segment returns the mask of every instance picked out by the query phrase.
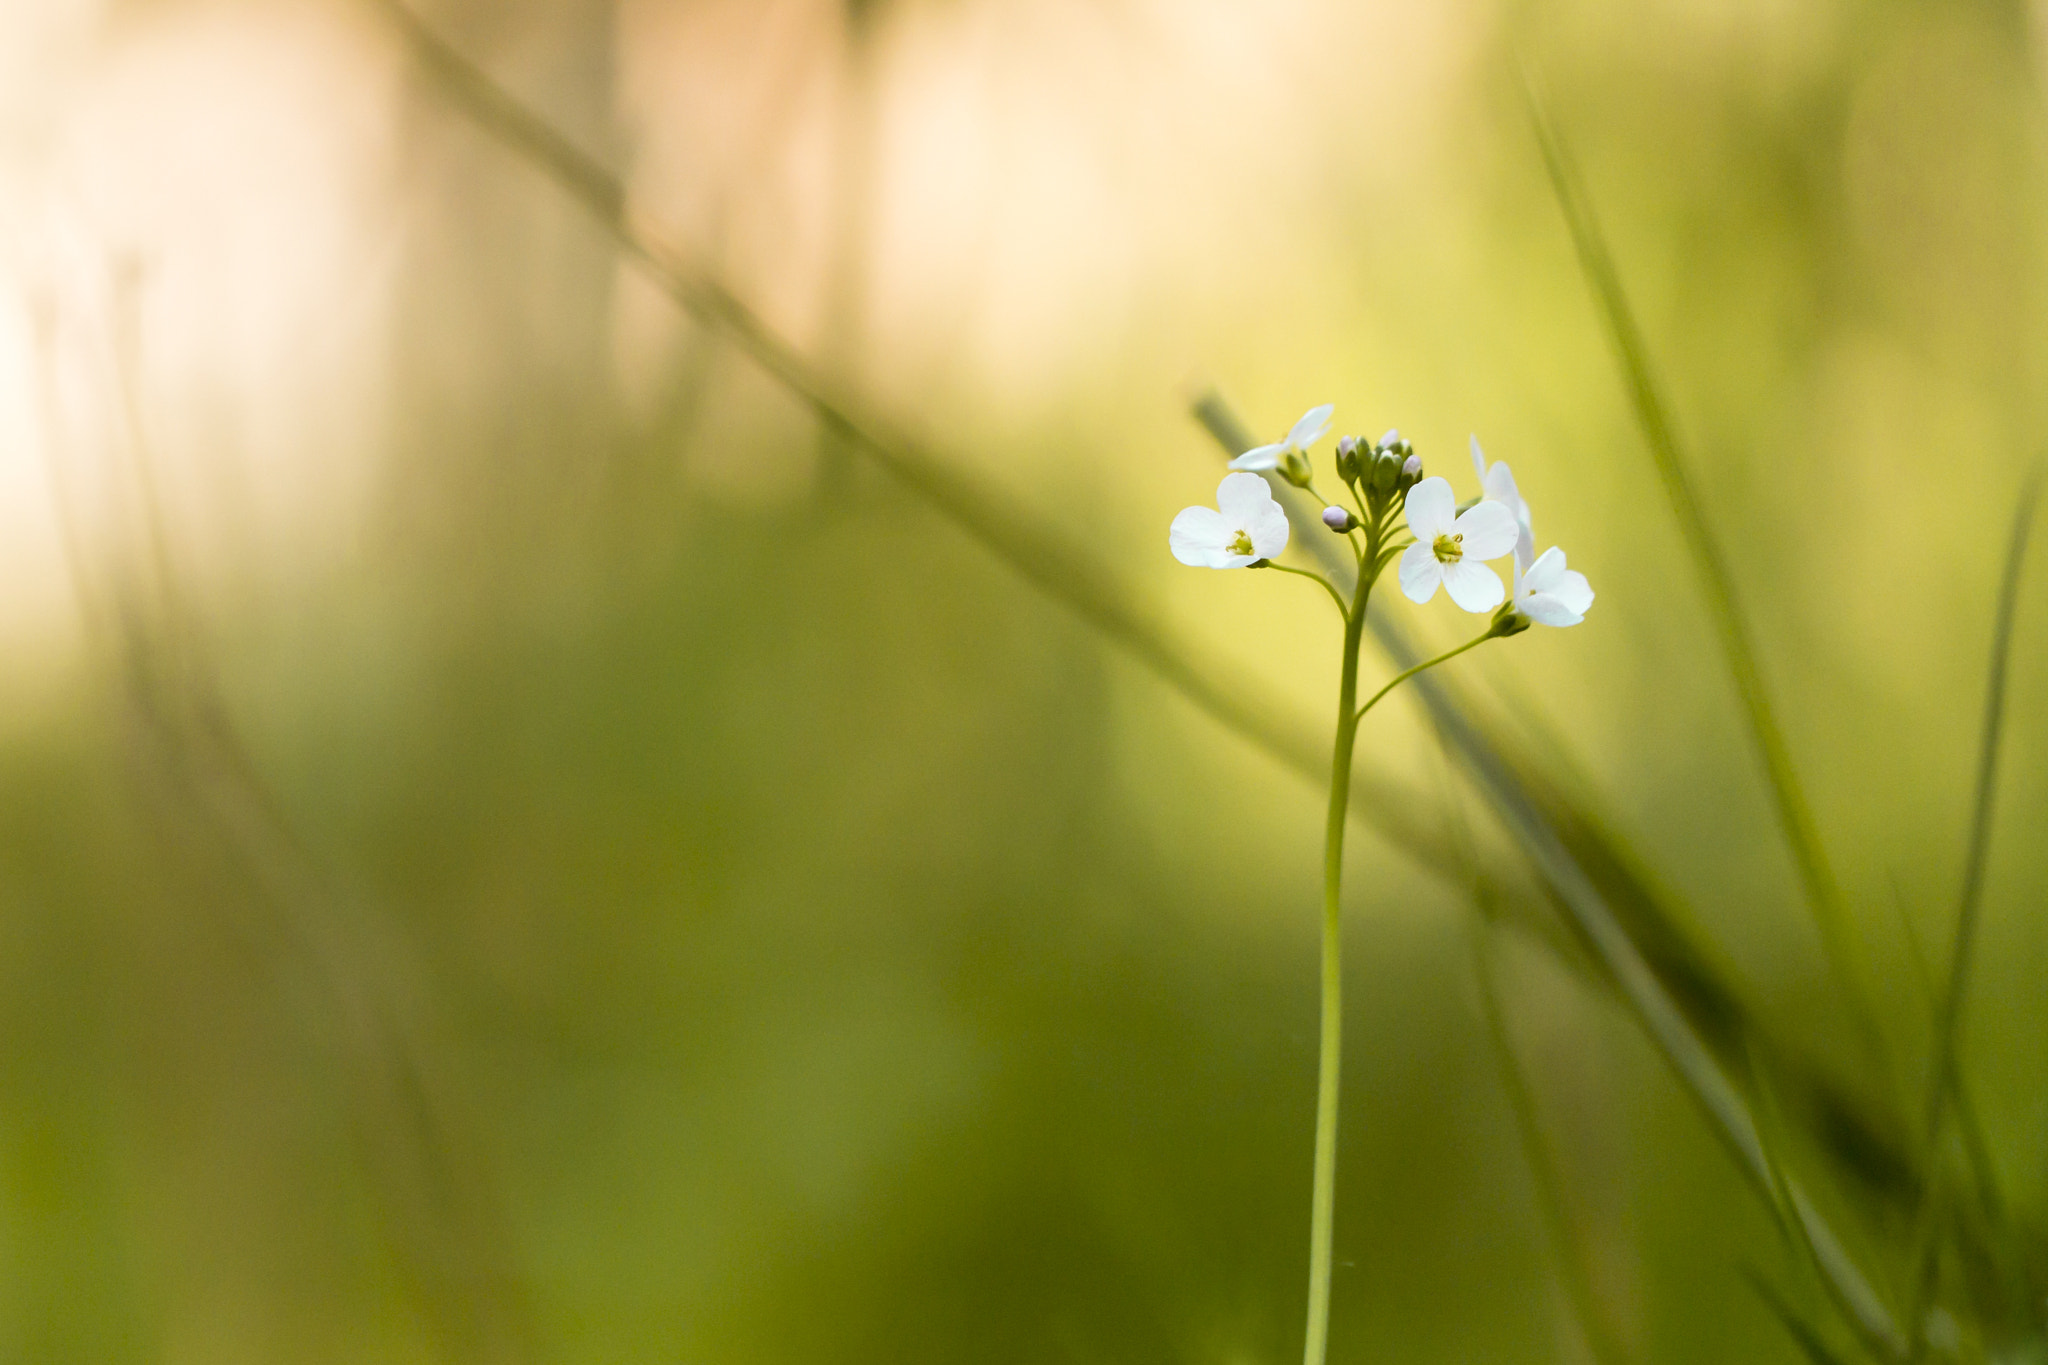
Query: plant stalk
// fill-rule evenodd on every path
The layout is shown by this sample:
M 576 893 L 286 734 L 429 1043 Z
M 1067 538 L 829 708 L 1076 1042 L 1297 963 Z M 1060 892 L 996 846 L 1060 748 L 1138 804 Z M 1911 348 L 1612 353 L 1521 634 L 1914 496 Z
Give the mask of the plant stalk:
M 1361 573 L 1346 624 L 1325 841 L 1319 1066 L 1305 1365 L 1323 1365 L 1326 1356 L 1332 1266 L 1337 1123 L 1341 1067 L 1342 1019 L 1341 986 L 1341 903 L 1342 861 L 1355 736 L 1361 716 L 1356 707 L 1357 679 L 1361 638 L 1375 575 Z M 1378 536 L 1372 537 L 1366 562 L 1373 562 Z

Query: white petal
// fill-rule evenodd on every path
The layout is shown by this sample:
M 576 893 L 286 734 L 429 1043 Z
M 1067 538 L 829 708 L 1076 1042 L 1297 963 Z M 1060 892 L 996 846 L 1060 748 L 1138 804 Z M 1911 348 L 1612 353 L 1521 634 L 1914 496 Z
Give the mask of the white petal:
M 1552 592 L 1566 571 L 1566 558 L 1561 548 L 1553 546 L 1536 559 L 1524 576 L 1524 585 L 1529 592 Z
M 1528 503 L 1521 495 L 1508 465 L 1504 462 L 1497 462 L 1482 473 L 1483 498 L 1504 504 L 1516 516 L 1520 529 L 1515 550 L 1518 560 L 1525 565 L 1532 561 L 1534 554 L 1533 522 Z
M 1287 437 L 1286 444 L 1296 450 L 1305 450 L 1328 431 L 1335 407 L 1330 404 L 1323 404 L 1309 410 L 1294 424 Z
M 1242 471 L 1261 471 L 1276 468 L 1285 449 L 1285 443 L 1277 443 L 1254 448 L 1232 459 L 1229 463 L 1230 469 Z
M 1470 451 L 1476 472 L 1483 484 L 1487 475 L 1487 465 L 1480 444 L 1477 440 L 1476 434 L 1471 434 L 1470 439 Z
M 1398 568 L 1399 581 L 1404 594 L 1417 603 L 1428 603 L 1443 579 L 1442 566 L 1427 543 L 1417 543 L 1408 547 L 1401 556 Z
M 1514 549 L 1520 529 L 1511 511 L 1501 503 L 1485 499 L 1457 516 L 1452 533 L 1462 537 L 1461 547 L 1466 561 L 1487 561 L 1506 555 Z
M 1561 580 L 1548 594 L 1574 613 L 1583 616 L 1593 603 L 1595 595 L 1584 574 L 1574 571 L 1567 571 L 1561 576 Z
M 1170 527 L 1169 542 L 1173 554 L 1181 563 L 1196 567 L 1217 567 L 1212 561 L 1224 552 L 1231 534 L 1222 515 L 1216 509 L 1192 505 L 1177 515 Z
M 1218 487 L 1217 504 L 1223 516 L 1240 527 L 1268 507 L 1277 508 L 1270 485 L 1257 473 L 1238 472 L 1225 475 Z
M 1468 612 L 1475 613 L 1490 612 L 1505 600 L 1505 590 L 1498 575 L 1484 565 L 1468 558 L 1443 566 L 1442 577 L 1446 590 L 1457 605 Z
M 1525 514 L 1526 505 L 1520 494 L 1510 468 L 1506 462 L 1496 462 L 1482 476 L 1483 498 L 1503 503 L 1519 518 Z
M 1545 593 L 1535 593 L 1518 602 L 1517 609 L 1532 621 L 1548 626 L 1561 627 L 1575 625 L 1583 621 L 1583 614 L 1575 611 L 1555 596 Z
M 1272 558 L 1278 556 L 1287 546 L 1290 534 L 1290 525 L 1284 509 L 1275 501 L 1269 500 L 1266 506 L 1243 523 L 1243 528 L 1250 538 L 1257 558 Z
M 1428 547 L 1435 537 L 1450 530 L 1456 518 L 1455 497 L 1447 480 L 1438 475 L 1418 482 L 1406 495 L 1404 510 L 1410 531 L 1420 545 Z

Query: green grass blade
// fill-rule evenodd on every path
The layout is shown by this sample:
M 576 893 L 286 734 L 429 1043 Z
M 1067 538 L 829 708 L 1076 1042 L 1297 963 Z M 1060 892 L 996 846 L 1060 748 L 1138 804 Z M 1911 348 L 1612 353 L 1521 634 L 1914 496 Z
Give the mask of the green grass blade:
M 1977 768 L 1972 818 L 1946 982 L 1938 1007 L 1932 1073 L 1927 1100 L 1927 1130 L 1932 1142 L 1951 1098 L 1957 1067 L 1957 1040 L 1980 915 L 1984 874 L 1996 801 L 1997 766 L 2004 722 L 2005 701 L 2019 588 L 2043 478 L 2039 466 L 2028 477 L 2015 510 L 1998 597 Z
M 1818 1329 L 1783 1298 L 1767 1279 L 1753 1268 L 1745 1267 L 1745 1278 L 1812 1365 L 1847 1365 L 1846 1359 L 1832 1348 Z
M 1650 363 L 1647 347 L 1585 192 L 1560 135 L 1529 73 L 1524 69 L 1522 87 L 1550 182 L 1625 380 L 1633 410 L 1702 583 L 1710 613 L 1765 770 L 1778 818 L 1799 870 L 1830 962 L 1861 1011 L 1862 991 L 1849 908 L 1827 858 L 1817 825 L 1768 695 L 1726 557 L 1706 522 L 1668 406 Z
M 1968 843 L 1945 984 L 1937 1001 L 1924 1121 L 1926 1160 L 1932 1168 L 1940 1161 L 1946 1118 L 1956 1114 L 1964 1155 L 1974 1178 L 1981 1211 L 1993 1225 L 1994 1240 L 2001 1227 L 2002 1203 L 1988 1147 L 1963 1093 L 1958 1042 L 1979 922 L 1985 871 L 1996 804 L 1998 762 L 2003 732 L 2006 693 L 2019 591 L 2044 471 L 2038 464 L 2026 479 L 2015 508 L 1997 600 Z M 1917 1217 L 1915 1284 L 1922 1287 L 1932 1282 L 1939 1233 L 1941 1184 L 1938 1169 Z M 1998 1270 L 2009 1283 L 2020 1279 L 2005 1257 L 1997 1257 Z
M 1471 923 L 1473 961 L 1490 1047 L 1504 1094 L 1508 1099 L 1560 1278 L 1586 1346 L 1599 1365 L 1627 1365 L 1630 1356 L 1614 1332 L 1592 1281 L 1584 1241 L 1567 1205 L 1555 1159 L 1543 1134 L 1534 1090 L 1510 1036 L 1501 999 L 1492 936 L 1499 931 L 1484 908 Z

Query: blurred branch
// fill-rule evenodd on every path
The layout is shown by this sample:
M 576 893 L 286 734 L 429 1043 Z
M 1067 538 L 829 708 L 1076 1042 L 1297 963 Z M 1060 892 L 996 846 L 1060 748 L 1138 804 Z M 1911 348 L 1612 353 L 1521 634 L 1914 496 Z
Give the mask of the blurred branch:
M 781 338 L 716 276 L 634 217 L 622 182 L 443 39 L 400 0 L 362 0 L 392 25 L 436 88 L 487 132 L 539 169 L 586 208 L 632 260 L 690 316 L 725 337 L 861 452 L 1040 589 L 1091 624 L 1209 716 L 1320 785 L 1327 777 L 1327 742 L 1307 724 L 1272 719 L 1264 690 L 1196 649 L 1134 603 L 1138 596 L 1108 567 L 1059 532 L 1006 504 L 998 492 L 867 406 Z M 1427 802 L 1384 774 L 1359 772 L 1367 820 L 1425 871 L 1441 878 L 1450 858 L 1440 819 L 1426 819 Z
M 1850 912 L 1825 853 L 1817 825 L 1772 706 L 1736 594 L 1726 556 L 1708 527 L 1665 399 L 1650 363 L 1648 350 L 1577 172 L 1527 66 L 1519 67 L 1522 89 L 1551 185 L 1623 373 L 1634 412 L 1703 585 L 1709 609 L 1761 757 L 1783 833 L 1795 857 L 1827 953 L 1865 1032 L 1869 1033 Z

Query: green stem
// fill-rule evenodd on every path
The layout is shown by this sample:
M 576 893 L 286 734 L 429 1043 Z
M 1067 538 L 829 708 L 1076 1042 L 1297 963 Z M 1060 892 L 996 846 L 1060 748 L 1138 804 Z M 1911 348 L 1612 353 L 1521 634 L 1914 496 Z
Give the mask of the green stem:
M 1366 712 L 1403 680 L 1472 648 L 1495 635 L 1492 629 L 1474 640 L 1406 670 L 1380 689 L 1363 707 L 1355 707 L 1361 637 L 1376 572 L 1362 573 L 1347 617 L 1326 829 L 1322 942 L 1320 1046 L 1305 1365 L 1325 1365 L 1332 1269 L 1337 1126 L 1342 1044 L 1341 966 L 1341 899 L 1343 848 L 1356 731 Z M 1369 535 L 1368 566 L 1378 561 L 1379 535 Z
M 1421 672 L 1459 655 L 1494 637 L 1498 633 L 1490 627 L 1487 632 L 1438 656 L 1417 664 L 1399 674 L 1384 686 L 1357 711 L 1357 719 L 1361 720 L 1368 711 L 1401 683 Z
M 1315 572 L 1290 567 L 1267 560 L 1255 564 L 1250 567 L 1270 569 L 1303 577 L 1319 584 L 1330 596 L 1340 613 L 1349 622 L 1350 611 L 1338 589 L 1326 578 Z
M 1321 978 L 1321 1011 L 1318 1090 L 1312 1204 L 1311 1247 L 1305 1365 L 1323 1365 L 1326 1355 L 1332 1263 L 1337 1126 L 1342 1038 L 1341 973 L 1341 902 L 1342 858 L 1355 736 L 1360 716 L 1354 711 L 1361 637 L 1375 574 L 1361 573 L 1346 621 L 1336 731 L 1333 749 L 1325 848 Z M 1367 563 L 1376 558 L 1376 536 L 1368 546 Z

